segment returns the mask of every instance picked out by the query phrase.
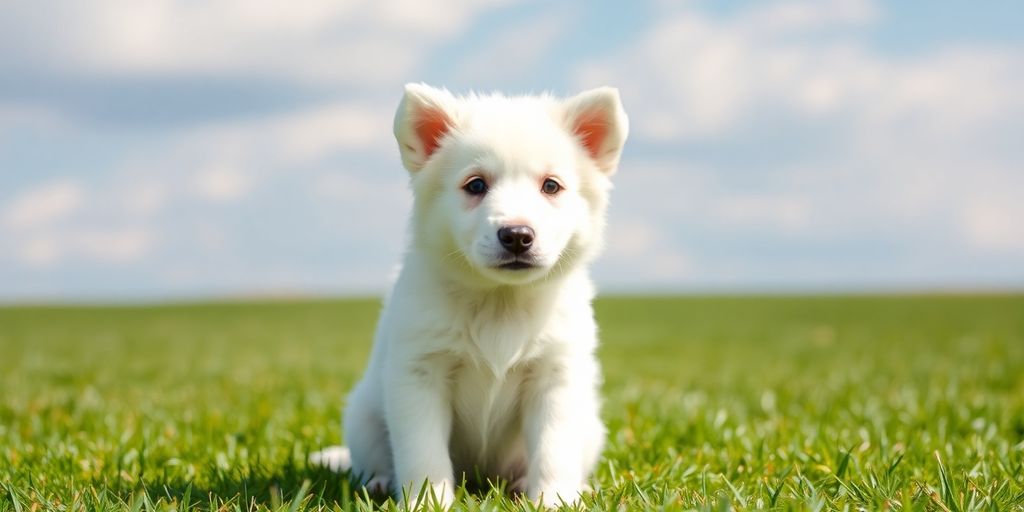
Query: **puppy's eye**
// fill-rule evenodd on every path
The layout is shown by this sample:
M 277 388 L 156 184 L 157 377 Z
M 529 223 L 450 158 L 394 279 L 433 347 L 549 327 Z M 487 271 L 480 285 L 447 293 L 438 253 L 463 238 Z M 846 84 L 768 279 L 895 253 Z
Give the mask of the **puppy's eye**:
M 554 195 L 561 191 L 562 187 L 558 182 L 548 177 L 543 183 L 542 188 L 542 192 L 548 195 Z
M 467 194 L 475 196 L 485 194 L 489 188 L 486 183 L 481 177 L 474 177 L 465 184 L 462 188 Z

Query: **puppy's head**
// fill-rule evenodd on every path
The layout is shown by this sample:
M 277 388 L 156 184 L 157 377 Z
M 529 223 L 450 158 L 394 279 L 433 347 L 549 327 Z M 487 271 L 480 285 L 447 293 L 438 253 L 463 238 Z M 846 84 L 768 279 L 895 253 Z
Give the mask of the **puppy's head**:
M 596 88 L 563 101 L 549 97 L 506 97 L 498 95 L 461 97 L 421 84 L 409 84 L 395 117 L 395 132 L 404 165 L 410 171 L 415 200 L 412 248 L 439 263 L 442 269 L 462 281 L 483 286 L 524 284 L 564 273 L 592 257 L 600 246 L 611 173 L 615 173 L 629 127 L 616 88 Z

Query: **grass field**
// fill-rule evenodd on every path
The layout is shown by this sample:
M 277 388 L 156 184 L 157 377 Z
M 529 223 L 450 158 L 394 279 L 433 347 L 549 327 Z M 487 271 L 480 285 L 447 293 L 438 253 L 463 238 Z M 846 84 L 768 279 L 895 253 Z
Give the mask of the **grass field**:
M 608 443 L 586 510 L 779 509 L 1024 510 L 1024 296 L 983 297 L 619 298 L 598 301 Z M 374 300 L 187 305 L 121 308 L 40 307 L 0 309 L 0 510 L 167 509 L 365 509 L 394 504 L 351 488 L 345 478 L 305 465 L 308 452 L 340 441 L 339 413 L 343 396 L 363 371 L 378 307 Z M 512 509 L 525 506 L 494 493 L 474 492 L 458 503 L 461 509 Z

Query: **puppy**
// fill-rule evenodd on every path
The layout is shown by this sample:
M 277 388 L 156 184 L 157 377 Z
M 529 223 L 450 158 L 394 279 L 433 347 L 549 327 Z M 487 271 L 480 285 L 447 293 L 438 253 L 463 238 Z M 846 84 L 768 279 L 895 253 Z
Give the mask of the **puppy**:
M 355 477 L 375 491 L 389 490 L 413 505 L 424 485 L 442 505 L 450 505 L 463 475 L 499 476 L 534 502 L 552 505 L 577 502 L 602 451 L 605 430 L 599 416 L 599 368 L 594 353 L 597 341 L 591 301 L 595 293 L 586 267 L 601 248 L 611 176 L 616 170 L 629 127 L 616 88 L 598 88 L 562 101 L 551 97 L 459 96 L 421 84 L 408 84 L 396 115 L 394 131 L 414 195 L 408 252 L 382 312 L 366 374 L 349 396 L 343 422 L 348 448 L 334 447 L 313 455 L 313 461 L 339 470 L 351 469 Z

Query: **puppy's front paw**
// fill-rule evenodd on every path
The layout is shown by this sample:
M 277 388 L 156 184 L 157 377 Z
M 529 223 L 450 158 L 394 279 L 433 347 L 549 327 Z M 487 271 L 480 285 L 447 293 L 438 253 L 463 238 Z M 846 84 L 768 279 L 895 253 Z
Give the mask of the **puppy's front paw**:
M 508 489 L 508 493 L 515 496 L 519 496 L 526 495 L 528 491 L 528 480 L 526 476 L 523 476 L 510 483 Z
M 380 476 L 375 476 L 365 483 L 365 487 L 369 493 L 373 494 L 382 495 L 389 493 L 390 485 L 391 480 L 389 476 L 382 475 Z

